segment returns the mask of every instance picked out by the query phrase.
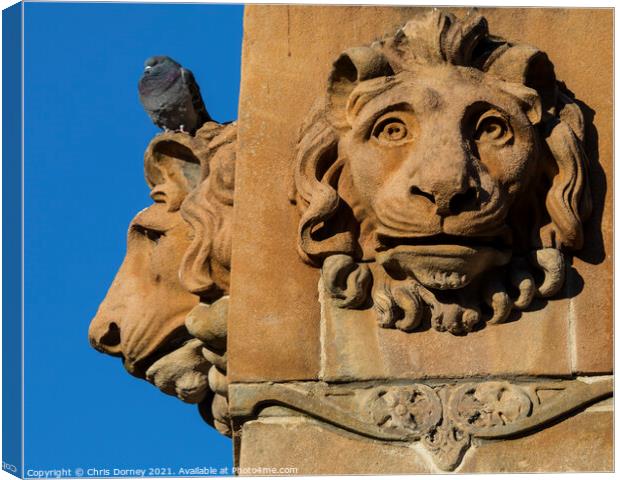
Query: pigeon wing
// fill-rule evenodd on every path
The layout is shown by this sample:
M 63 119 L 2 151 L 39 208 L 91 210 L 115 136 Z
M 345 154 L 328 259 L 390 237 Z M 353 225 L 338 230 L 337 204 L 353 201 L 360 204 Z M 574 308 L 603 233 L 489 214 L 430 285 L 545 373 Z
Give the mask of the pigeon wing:
M 199 87 L 191 71 L 182 67 L 181 71 L 181 75 L 191 97 L 191 101 L 199 122 L 198 128 L 211 119 L 207 111 L 202 98 Z

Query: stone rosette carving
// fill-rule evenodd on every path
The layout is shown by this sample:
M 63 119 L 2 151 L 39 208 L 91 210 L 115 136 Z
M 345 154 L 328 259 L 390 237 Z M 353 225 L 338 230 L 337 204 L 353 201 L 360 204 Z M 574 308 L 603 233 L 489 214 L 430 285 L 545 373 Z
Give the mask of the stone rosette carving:
M 394 442 L 417 443 L 430 452 L 435 466 L 444 471 L 453 471 L 459 466 L 464 456 L 477 439 L 501 439 L 526 435 L 613 395 L 613 380 L 603 378 L 590 383 L 574 380 L 509 381 L 505 380 L 448 380 L 431 383 L 420 383 L 377 385 L 370 383 L 332 385 L 312 383 L 270 384 L 235 384 L 231 385 L 232 415 L 241 421 L 258 417 L 270 406 L 277 405 L 286 407 L 342 429 L 371 439 Z
M 438 423 L 441 418 L 441 401 L 430 387 L 420 384 L 407 387 L 393 387 L 379 388 L 373 391 L 367 402 L 367 406 L 370 416 L 377 426 L 399 432 L 408 433 L 418 433 L 426 431 Z
M 466 385 L 453 394 L 450 407 L 457 424 L 465 428 L 469 426 L 479 428 L 487 428 L 510 424 L 530 415 L 532 408 L 532 399 L 522 390 L 507 382 L 488 382 L 478 385 Z
M 380 327 L 416 331 L 426 317 L 435 329 L 463 335 L 483 325 L 505 323 L 513 310 L 526 310 L 535 298 L 552 298 L 563 286 L 567 260 L 564 253 L 581 249 L 584 223 L 591 209 L 583 114 L 569 90 L 556 79 L 553 65 L 545 53 L 532 46 L 516 44 L 490 34 L 485 18 L 474 12 L 462 19 L 434 10 L 416 17 L 394 34 L 367 46 L 355 47 L 343 52 L 333 65 L 326 93 L 302 126 L 295 159 L 293 201 L 299 208 L 298 250 L 303 260 L 322 269 L 323 285 L 340 308 L 374 308 Z
M 156 136 L 147 147 L 144 164 L 145 176 L 154 204 L 139 213 L 130 225 L 125 260 L 89 328 L 89 339 L 94 348 L 108 354 L 122 357 L 126 369 L 135 376 L 146 379 L 167 394 L 173 395 L 186 402 L 198 404 L 204 419 L 226 435 L 231 435 L 227 401 L 226 346 L 231 241 L 230 236 L 236 151 L 236 123 L 224 125 L 208 121 L 193 135 L 181 132 L 167 132 Z
M 505 381 L 491 381 L 493 382 L 469 383 L 459 386 L 445 386 L 435 389 L 423 384 L 415 384 L 411 386 L 395 386 L 375 389 L 366 403 L 370 416 L 379 427 L 397 432 L 405 437 L 423 441 L 423 445 L 433 454 L 436 464 L 443 470 L 452 470 L 458 466 L 464 454 L 471 445 L 471 438 L 478 429 L 510 425 L 532 415 L 533 403 L 525 388 Z

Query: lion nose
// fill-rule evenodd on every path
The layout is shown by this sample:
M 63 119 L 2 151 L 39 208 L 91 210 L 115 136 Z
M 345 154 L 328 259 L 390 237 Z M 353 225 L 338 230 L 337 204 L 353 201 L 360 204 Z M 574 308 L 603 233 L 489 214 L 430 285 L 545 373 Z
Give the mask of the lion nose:
M 91 322 L 89 329 L 89 341 L 93 348 L 94 348 L 101 352 L 117 356 L 121 354 L 121 331 L 118 323 L 106 319 L 99 313 Z
M 425 130 L 416 149 L 412 151 L 405 162 L 408 181 L 410 197 L 419 200 L 423 197 L 435 205 L 437 215 L 444 217 L 452 215 L 457 215 L 465 211 L 474 210 L 479 206 L 481 194 L 480 176 L 473 163 L 473 158 L 467 147 L 461 140 L 460 126 L 436 125 Z
M 478 203 L 479 197 L 479 189 L 474 185 L 470 185 L 464 178 L 458 182 L 450 182 L 445 179 L 431 183 L 428 187 L 422 188 L 418 185 L 412 185 L 410 188 L 410 195 L 414 197 L 424 197 L 436 206 L 436 213 L 441 216 L 457 215 L 465 211 L 474 209 Z

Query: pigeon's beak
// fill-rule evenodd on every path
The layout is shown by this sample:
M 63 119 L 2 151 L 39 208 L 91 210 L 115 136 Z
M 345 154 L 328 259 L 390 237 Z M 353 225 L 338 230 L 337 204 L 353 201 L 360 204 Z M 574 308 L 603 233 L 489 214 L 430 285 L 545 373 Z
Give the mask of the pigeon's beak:
M 152 69 L 152 66 L 146 66 L 144 70 L 146 72 L 147 72 Z

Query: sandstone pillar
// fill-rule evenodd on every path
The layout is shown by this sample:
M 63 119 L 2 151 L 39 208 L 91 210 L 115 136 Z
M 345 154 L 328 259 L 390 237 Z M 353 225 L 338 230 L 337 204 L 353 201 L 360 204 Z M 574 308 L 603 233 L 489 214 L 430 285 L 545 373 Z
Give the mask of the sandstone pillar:
M 228 397 L 238 466 L 297 467 L 297 474 L 537 471 L 609 471 L 612 467 L 612 226 L 610 189 L 612 158 L 612 10 L 484 9 L 469 14 L 463 9 L 364 7 L 247 6 L 245 15 L 242 81 L 239 113 L 228 337 Z

